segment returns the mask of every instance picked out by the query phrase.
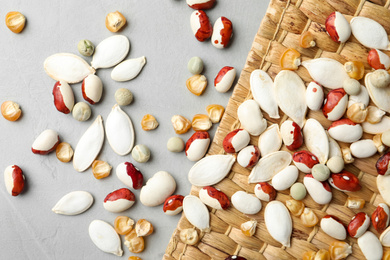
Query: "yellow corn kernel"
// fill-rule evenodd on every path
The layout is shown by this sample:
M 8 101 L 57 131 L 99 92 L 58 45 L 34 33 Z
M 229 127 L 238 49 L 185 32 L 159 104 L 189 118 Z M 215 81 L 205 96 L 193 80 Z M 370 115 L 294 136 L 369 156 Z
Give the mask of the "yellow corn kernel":
M 139 257 L 135 256 L 131 256 L 127 259 L 130 260 L 143 260 Z
M 314 260 L 330 260 L 331 258 L 330 259 L 330 255 L 329 251 L 328 251 L 324 249 L 320 249 L 316 254 L 314 258 Z
M 292 199 L 286 201 L 286 205 L 289 210 L 293 216 L 295 216 L 300 217 L 303 212 L 305 208 L 305 204 L 301 201 L 296 200 Z
M 114 222 L 114 227 L 117 233 L 121 235 L 126 235 L 128 234 L 133 230 L 134 220 L 126 216 L 117 216 Z
M 314 258 L 316 254 L 316 252 L 312 251 L 306 251 L 302 256 L 302 260 L 314 260 Z
M 135 230 L 132 230 L 130 233 L 125 236 L 125 240 L 124 244 L 128 247 L 129 251 L 133 253 L 139 253 L 143 251 L 145 247 L 145 245 L 143 237 L 138 237 Z
M 355 123 L 362 123 L 365 121 L 368 114 L 368 110 L 364 104 L 360 103 L 353 103 L 347 110 L 347 117 L 352 121 Z
M 385 112 L 377 107 L 375 106 L 368 106 L 367 111 L 368 109 L 368 115 L 367 113 L 366 121 L 372 124 L 376 124 L 380 122 L 385 114 Z
M 171 119 L 172 124 L 176 134 L 183 134 L 189 131 L 191 127 L 191 121 L 184 117 L 180 115 L 174 115 Z
M 348 197 L 346 202 L 346 206 L 349 208 L 354 209 L 361 209 L 363 208 L 365 204 L 365 200 L 360 198 L 354 197 Z
M 141 125 L 143 130 L 148 131 L 152 130 L 158 127 L 159 124 L 155 118 L 155 117 L 149 114 L 147 114 L 142 118 L 141 123 Z
M 58 145 L 56 148 L 56 156 L 58 159 L 60 161 L 65 163 L 70 161 L 72 159 L 73 155 L 73 150 L 69 143 L 63 142 L 59 144 Z
M 358 61 L 349 61 L 344 64 L 344 68 L 348 75 L 352 78 L 358 80 L 362 79 L 364 75 L 364 65 L 362 62 Z
M 19 105 L 16 103 L 12 101 L 6 101 L 2 103 L 1 108 L 1 113 L 6 120 L 10 121 L 14 121 L 18 120 L 21 114 L 21 110 Z
M 97 179 L 101 179 L 106 177 L 109 176 L 112 168 L 112 166 L 107 163 L 108 162 L 97 160 L 95 160 L 92 165 L 92 172 L 95 178 Z
M 193 117 L 192 122 L 192 127 L 194 131 L 207 131 L 211 128 L 212 124 L 212 123 L 210 119 L 207 115 L 201 114 L 197 114 Z
M 19 12 L 13 11 L 8 13 L 7 14 L 5 19 L 6 25 L 12 32 L 16 33 L 20 33 L 24 28 L 26 20 L 25 16 Z
M 329 250 L 331 259 L 333 260 L 337 260 L 346 258 L 348 255 L 352 253 L 352 247 L 347 243 L 342 241 L 338 241 L 336 240 L 330 244 Z
M 138 237 L 142 237 L 147 236 L 151 234 L 152 234 L 154 229 L 152 224 L 148 221 L 144 219 L 139 219 L 141 220 L 138 220 L 135 226 L 135 230 Z
M 203 75 L 202 75 L 196 74 L 198 75 L 194 75 L 188 79 L 187 78 L 186 85 L 187 87 L 190 92 L 198 96 L 200 96 L 204 91 L 207 86 L 207 78 Z
M 112 32 L 118 32 L 126 23 L 126 18 L 118 11 L 114 12 L 112 12 L 107 15 L 106 17 L 105 24 L 107 29 Z
M 300 217 L 303 225 L 307 227 L 312 227 L 316 225 L 319 221 L 318 217 L 316 215 L 312 209 L 306 208 L 305 208 L 301 216 Z
M 253 236 L 256 230 L 257 222 L 256 220 L 251 220 L 246 222 L 245 222 L 241 224 L 240 228 L 241 230 L 244 235 L 249 237 Z
M 386 251 L 385 251 L 383 255 L 382 260 L 390 260 L 390 251 L 388 250 Z
M 299 52 L 292 48 L 288 48 L 281 56 L 280 61 L 280 65 L 281 69 L 288 70 L 297 70 L 300 64 L 300 56 L 301 56 Z
M 314 40 L 314 36 L 308 31 L 305 32 L 300 35 L 300 39 L 299 46 L 303 48 L 307 48 L 314 47 L 316 44 Z
M 197 232 L 196 230 L 192 228 L 187 228 L 189 229 L 184 229 L 180 231 L 180 238 L 181 242 L 182 242 L 189 245 L 194 245 L 199 241 L 199 237 Z
M 206 108 L 206 110 L 210 119 L 212 123 L 216 123 L 220 122 L 221 119 L 224 113 L 224 107 L 220 105 L 216 104 L 211 104 L 213 105 L 208 105 Z

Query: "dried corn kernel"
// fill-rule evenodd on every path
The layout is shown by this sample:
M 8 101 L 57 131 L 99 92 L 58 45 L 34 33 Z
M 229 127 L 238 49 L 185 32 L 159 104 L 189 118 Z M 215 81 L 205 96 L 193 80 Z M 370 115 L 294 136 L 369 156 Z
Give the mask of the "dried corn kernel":
M 144 219 L 139 219 L 141 220 L 138 220 L 135 226 L 135 230 L 138 237 L 142 237 L 147 236 L 151 234 L 152 234 L 154 229 L 152 224 L 148 221 Z
M 198 75 L 200 74 L 192 76 L 188 80 L 187 78 L 186 85 L 187 87 L 190 92 L 198 96 L 200 96 L 204 91 L 207 86 L 207 78 L 203 75 Z
M 318 217 L 316 215 L 312 209 L 306 208 L 305 208 L 301 216 L 300 216 L 302 224 L 307 227 L 312 227 L 316 225 L 319 221 Z
M 288 48 L 281 56 L 280 61 L 280 65 L 281 69 L 288 70 L 297 70 L 300 64 L 300 56 L 301 56 L 299 52 L 292 48 Z
M 171 119 L 172 124 L 176 134 L 183 134 L 189 131 L 191 127 L 191 121 L 184 117 L 180 115 L 174 115 Z
M 116 11 L 117 12 L 112 12 L 107 15 L 106 17 L 105 24 L 107 29 L 112 32 L 116 32 L 120 30 L 126 23 L 126 19 L 120 12 Z
M 386 148 L 383 143 L 382 140 L 382 134 L 376 134 L 375 136 L 374 134 L 373 140 L 374 144 L 376 147 L 378 152 L 380 153 L 384 152 L 384 151 Z
M 299 217 L 303 212 L 305 208 L 305 204 L 301 201 L 296 200 L 292 199 L 286 201 L 286 205 L 289 210 L 293 216 L 295 216 Z
M 390 260 L 390 251 L 385 251 L 383 255 L 382 260 Z
M 368 110 L 364 104 L 360 103 L 353 103 L 347 110 L 347 117 L 352 121 L 355 123 L 362 123 L 365 121 L 368 114 Z
M 16 33 L 20 33 L 24 28 L 26 20 L 25 16 L 19 12 L 12 11 L 14 12 L 8 12 L 5 19 L 6 25 L 12 32 Z
M 73 155 L 73 150 L 69 143 L 63 142 L 59 144 L 58 145 L 56 148 L 56 156 L 60 161 L 65 163 L 70 161 L 72 159 Z
M 207 115 L 201 114 L 197 114 L 193 117 L 192 122 L 192 127 L 194 131 L 207 131 L 211 128 L 212 124 L 212 123 L 210 119 Z
M 108 162 L 97 160 L 95 160 L 92 165 L 92 172 L 95 178 L 97 179 L 101 179 L 106 177 L 109 176 L 112 168 L 112 166 L 107 163 Z
M 352 78 L 358 80 L 362 79 L 364 75 L 364 65 L 362 62 L 358 61 L 349 61 L 344 64 L 344 68 L 348 75 Z
M 19 105 L 16 103 L 12 101 L 6 101 L 2 103 L 1 108 L 1 113 L 6 120 L 10 121 L 14 121 L 18 120 L 21 114 L 21 110 Z
M 332 242 L 329 248 L 330 256 L 332 260 L 337 260 L 346 258 L 348 255 L 352 253 L 352 248 L 348 243 L 341 241 L 336 241 Z
M 143 260 L 139 257 L 135 256 L 131 256 L 127 259 L 130 260 Z
M 180 235 L 180 240 L 184 243 L 190 245 L 194 245 L 199 241 L 199 237 L 197 232 L 195 229 L 189 228 L 187 229 L 185 229 L 181 230 Z
M 220 122 L 221 119 L 224 113 L 224 107 L 220 105 L 216 104 L 211 104 L 213 105 L 208 105 L 206 108 L 206 110 L 210 119 L 212 123 L 216 123 Z
M 380 122 L 385 114 L 385 112 L 377 107 L 375 106 L 368 106 L 367 111 L 368 109 L 368 113 L 367 116 L 366 121 L 372 124 L 376 124 Z
M 314 258 L 316 254 L 316 252 L 312 251 L 306 251 L 302 256 L 302 260 L 314 260 Z
M 346 202 L 346 206 L 349 208 L 354 209 L 361 209 L 363 208 L 365 204 L 365 200 L 360 198 L 354 197 L 348 197 Z
M 316 254 L 314 258 L 314 260 L 330 260 L 331 258 L 330 259 L 330 255 L 329 251 L 328 251 L 324 249 L 320 249 Z
M 299 46 L 303 48 L 307 48 L 314 47 L 316 44 L 314 40 L 314 36 L 308 31 L 305 32 L 300 35 L 300 39 Z
M 126 235 L 128 234 L 133 230 L 134 220 L 126 216 L 117 216 L 114 222 L 114 227 L 117 233 L 121 235 Z
M 152 130 L 158 127 L 159 124 L 155 118 L 155 117 L 149 114 L 147 114 L 142 118 L 141 125 L 143 130 L 148 131 Z
M 256 230 L 257 222 L 256 220 L 251 220 L 244 223 L 242 223 L 240 227 L 242 232 L 244 235 L 249 237 L 253 236 Z
M 128 247 L 129 251 L 133 253 L 139 253 L 143 251 L 145 247 L 145 245 L 143 237 L 138 237 L 135 230 L 132 230 L 130 233 L 125 236 L 125 240 L 124 244 Z

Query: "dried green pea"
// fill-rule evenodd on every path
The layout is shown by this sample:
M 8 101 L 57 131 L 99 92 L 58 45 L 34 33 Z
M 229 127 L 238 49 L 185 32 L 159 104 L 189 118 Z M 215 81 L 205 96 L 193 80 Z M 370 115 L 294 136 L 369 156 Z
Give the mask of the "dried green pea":
M 92 42 L 88 40 L 80 40 L 77 46 L 78 50 L 79 51 L 81 55 L 86 56 L 91 56 L 93 53 L 95 48 Z
M 123 106 L 125 106 L 131 104 L 133 100 L 133 95 L 131 91 L 125 88 L 119 88 L 115 93 L 115 99 L 118 105 Z
M 167 145 L 167 149 L 171 152 L 176 152 L 176 153 L 184 151 L 183 150 L 185 145 L 183 140 L 179 137 L 172 137 L 168 140 Z
M 295 199 L 296 200 L 303 200 L 306 196 L 307 191 L 306 190 L 305 186 L 301 183 L 294 183 L 290 188 L 290 193 L 291 197 Z
M 131 154 L 134 160 L 140 163 L 144 163 L 148 161 L 150 157 L 150 151 L 148 147 L 146 145 L 140 144 L 141 145 L 136 145 L 132 150 Z
M 89 105 L 87 103 L 83 102 L 79 102 L 75 104 L 72 111 L 72 115 L 76 120 L 81 121 L 85 121 L 89 119 L 91 115 L 91 109 Z
M 315 179 L 319 181 L 325 181 L 329 178 L 330 174 L 330 170 L 329 169 L 326 165 L 322 164 L 317 164 L 313 166 L 312 170 L 312 174 L 314 178 Z
M 343 87 L 345 91 L 348 95 L 357 95 L 359 94 L 361 90 L 361 86 L 359 82 L 355 79 L 349 78 L 343 82 Z
M 196 57 L 192 57 L 189 61 L 187 67 L 190 73 L 194 74 L 195 75 L 200 74 L 203 70 L 203 63 L 202 58 L 194 56 Z

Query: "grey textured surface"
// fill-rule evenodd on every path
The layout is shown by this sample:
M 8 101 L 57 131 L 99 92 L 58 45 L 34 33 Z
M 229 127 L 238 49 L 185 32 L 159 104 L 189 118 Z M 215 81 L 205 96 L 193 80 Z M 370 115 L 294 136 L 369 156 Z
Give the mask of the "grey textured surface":
M 58 131 L 60 138 L 75 147 L 82 134 L 100 113 L 105 120 L 115 102 L 114 96 L 115 90 L 122 87 L 128 88 L 134 93 L 134 103 L 122 109 L 132 118 L 136 134 L 136 144 L 146 144 L 152 152 L 152 158 L 147 164 L 134 163 L 140 168 L 146 180 L 159 170 L 169 171 L 175 178 L 178 186 L 175 194 L 187 195 L 191 187 L 186 175 L 193 163 L 187 160 L 184 153 L 177 154 L 166 151 L 166 141 L 175 134 L 170 121 L 172 115 L 181 114 L 191 119 L 196 113 L 206 113 L 206 106 L 214 103 L 226 106 L 232 91 L 222 94 L 213 89 L 213 79 L 223 66 L 234 66 L 239 72 L 243 67 L 255 34 L 268 5 L 268 1 L 250 0 L 241 1 L 231 0 L 219 0 L 216 6 L 206 12 L 213 23 L 219 16 L 226 16 L 233 22 L 234 35 L 229 49 L 217 50 L 209 41 L 201 43 L 196 40 L 190 29 L 189 18 L 192 11 L 183 0 L 145 1 L 137 0 L 117 1 L 51 1 L 47 0 L 35 1 L 2 1 L 0 14 L 0 102 L 12 100 L 20 104 L 23 111 L 22 117 L 17 122 L 9 122 L 0 116 L 1 142 L 0 159 L 0 171 L 12 164 L 20 165 L 26 177 L 26 189 L 19 197 L 12 197 L 6 192 L 3 177 L 0 178 L 0 259 L 119 259 L 97 249 L 88 236 L 88 224 L 96 218 L 112 223 L 117 215 L 126 215 L 136 220 L 143 218 L 150 220 L 156 228 L 154 234 L 146 238 L 146 250 L 138 255 L 145 260 L 162 258 L 167 244 L 180 216 L 163 215 L 162 206 L 147 208 L 138 201 L 132 208 L 122 213 L 116 214 L 105 211 L 102 204 L 104 197 L 113 190 L 124 187 L 113 171 L 108 178 L 99 180 L 94 178 L 90 169 L 82 173 L 76 172 L 70 163 L 65 164 L 58 161 L 54 153 L 44 156 L 31 153 L 31 144 L 42 131 L 48 128 Z M 110 77 L 111 69 L 99 69 L 96 74 L 103 80 L 104 90 L 102 101 L 92 107 L 92 118 L 86 122 L 77 122 L 72 116 L 59 113 L 53 105 L 52 89 L 55 81 L 46 75 L 43 69 L 44 59 L 55 53 L 66 52 L 77 54 L 77 42 L 82 39 L 89 39 L 95 44 L 114 34 L 107 30 L 104 23 L 106 14 L 118 10 L 122 12 L 129 24 L 119 33 L 128 36 L 132 45 L 127 59 L 146 55 L 147 63 L 138 77 L 131 81 L 122 83 L 114 82 Z M 76 190 L 87 190 L 94 196 L 95 202 L 89 210 L 77 216 L 57 215 L 50 210 L 65 193 Z M 192 75 L 187 71 L 187 62 L 193 56 L 200 56 L 205 64 L 204 72 L 210 83 L 202 97 L 195 96 L 186 89 L 185 80 Z M 14 34 L 5 27 L 4 18 L 7 12 L 17 10 L 27 16 L 27 26 L 21 34 Z M 114 153 L 106 140 L 98 158 L 109 162 L 114 168 L 123 161 L 134 162 L 129 154 L 122 157 Z M 140 124 L 142 117 L 148 113 L 154 115 L 161 125 L 155 130 L 148 132 L 142 130 Z M 82 101 L 81 84 L 73 84 L 76 101 Z M 124 260 L 132 255 L 124 246 Z M 185 141 L 192 135 L 191 131 L 181 137 Z M 218 125 L 214 125 L 210 132 L 212 137 Z M 139 198 L 139 189 L 134 194 Z

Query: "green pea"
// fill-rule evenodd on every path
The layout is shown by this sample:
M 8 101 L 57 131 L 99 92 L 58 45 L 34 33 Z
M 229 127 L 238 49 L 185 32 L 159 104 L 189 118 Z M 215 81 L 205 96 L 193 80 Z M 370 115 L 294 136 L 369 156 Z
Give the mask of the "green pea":
M 91 56 L 93 53 L 95 48 L 92 42 L 88 40 L 80 40 L 77 46 L 79 52 L 84 56 Z
M 133 100 L 133 95 L 131 91 L 125 88 L 119 88 L 115 93 L 115 99 L 118 105 L 123 106 L 125 106 L 131 104 Z
M 291 197 L 295 199 L 296 200 L 303 200 L 305 197 L 307 193 L 305 186 L 301 183 L 296 183 L 292 185 L 290 189 L 290 193 Z
M 72 115 L 76 120 L 81 121 L 85 121 L 89 119 L 91 115 L 91 109 L 89 105 L 87 103 L 83 102 L 78 102 L 74 107 L 73 106 Z
M 329 178 L 330 174 L 330 170 L 329 169 L 326 165 L 322 164 L 317 164 L 313 166 L 312 170 L 312 174 L 314 178 L 315 179 L 319 181 L 325 181 Z
M 146 145 L 140 144 L 141 145 L 136 145 L 132 150 L 131 154 L 134 160 L 140 163 L 144 163 L 148 161 L 150 158 L 150 151 L 148 147 Z
M 183 150 L 185 145 L 183 140 L 179 137 L 172 137 L 168 140 L 167 145 L 167 149 L 171 152 L 176 152 L 176 153 L 184 151 Z
M 195 75 L 198 74 L 200 74 L 203 70 L 203 62 L 201 58 L 194 56 L 196 57 L 192 57 L 189 61 L 187 67 L 189 71 L 190 72 Z

